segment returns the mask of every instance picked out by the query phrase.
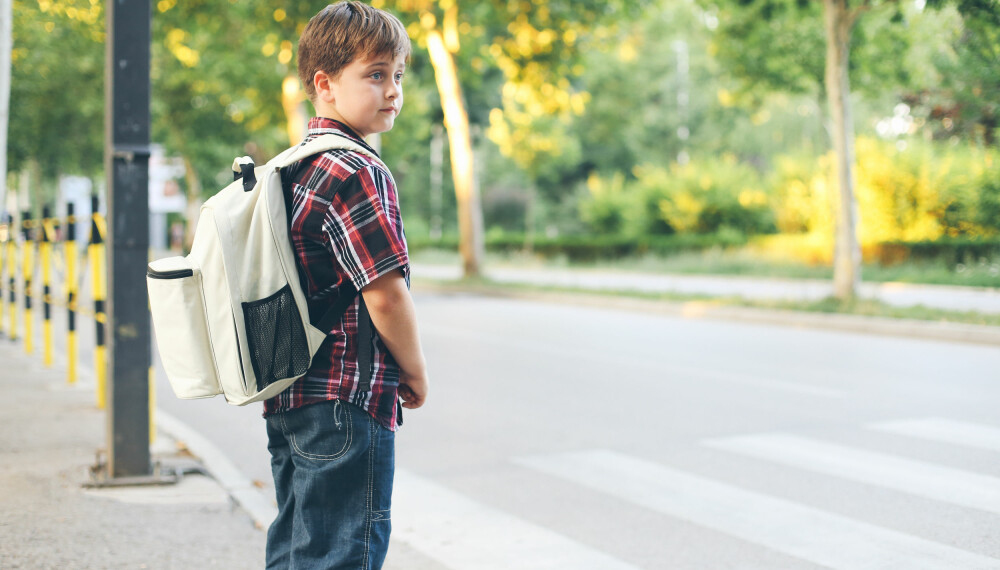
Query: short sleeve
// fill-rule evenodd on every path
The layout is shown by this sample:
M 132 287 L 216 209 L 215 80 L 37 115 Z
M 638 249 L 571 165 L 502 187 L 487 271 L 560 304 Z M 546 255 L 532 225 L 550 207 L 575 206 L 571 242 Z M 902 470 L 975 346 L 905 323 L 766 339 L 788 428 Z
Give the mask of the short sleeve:
M 340 184 L 324 219 L 323 230 L 326 247 L 358 291 L 378 278 L 394 270 L 401 270 L 408 281 L 409 259 L 398 204 L 397 194 L 392 178 L 379 167 L 371 165 L 359 170 Z

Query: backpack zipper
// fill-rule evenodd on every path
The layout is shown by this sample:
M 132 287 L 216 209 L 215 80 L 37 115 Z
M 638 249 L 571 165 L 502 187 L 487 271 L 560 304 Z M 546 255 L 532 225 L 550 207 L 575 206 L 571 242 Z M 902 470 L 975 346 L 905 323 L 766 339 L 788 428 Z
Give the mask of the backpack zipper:
M 155 279 L 176 279 L 188 277 L 193 277 L 193 269 L 183 269 L 164 271 L 159 271 L 147 266 L 147 277 Z

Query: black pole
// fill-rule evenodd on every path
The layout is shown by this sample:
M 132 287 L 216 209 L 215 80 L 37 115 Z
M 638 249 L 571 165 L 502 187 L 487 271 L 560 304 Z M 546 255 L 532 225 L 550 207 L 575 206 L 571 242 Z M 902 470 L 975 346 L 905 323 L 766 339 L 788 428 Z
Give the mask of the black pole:
M 148 371 L 151 357 L 149 316 L 145 279 L 149 243 L 148 192 L 151 11 L 150 0 L 119 0 L 105 3 L 107 11 L 107 90 L 109 95 L 106 128 L 105 164 L 108 175 L 108 329 L 109 335 L 108 356 L 110 367 L 108 422 L 108 476 L 112 478 L 139 477 L 152 475 L 150 450 L 148 398 L 149 394 Z

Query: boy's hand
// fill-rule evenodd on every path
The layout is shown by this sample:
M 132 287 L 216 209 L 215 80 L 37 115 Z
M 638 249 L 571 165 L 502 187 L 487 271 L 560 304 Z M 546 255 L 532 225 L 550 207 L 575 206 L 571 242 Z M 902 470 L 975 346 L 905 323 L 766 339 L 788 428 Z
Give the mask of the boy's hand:
M 421 407 L 424 403 L 426 399 L 429 387 L 429 382 L 426 373 L 418 376 L 409 374 L 400 369 L 400 384 L 398 392 L 403 401 L 402 406 L 408 409 L 415 409 Z

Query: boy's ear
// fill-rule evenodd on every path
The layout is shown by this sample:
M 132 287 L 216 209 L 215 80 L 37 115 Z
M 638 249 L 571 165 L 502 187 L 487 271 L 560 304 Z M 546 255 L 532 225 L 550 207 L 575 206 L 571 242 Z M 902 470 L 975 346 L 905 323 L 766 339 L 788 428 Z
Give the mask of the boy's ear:
M 325 71 L 319 70 L 314 74 L 313 80 L 315 91 L 317 98 L 324 101 L 332 102 L 333 96 L 332 88 L 333 80 Z

